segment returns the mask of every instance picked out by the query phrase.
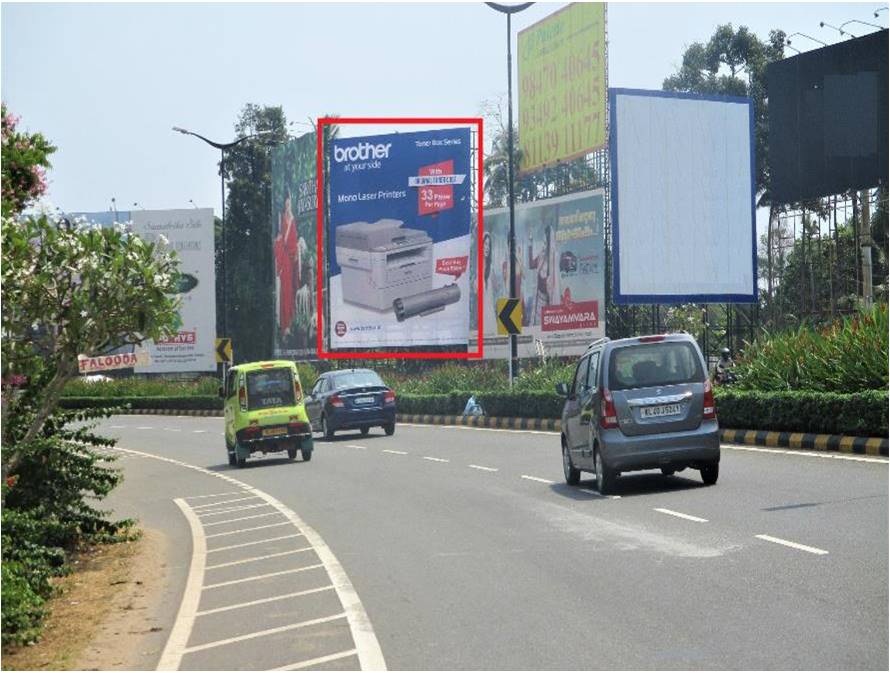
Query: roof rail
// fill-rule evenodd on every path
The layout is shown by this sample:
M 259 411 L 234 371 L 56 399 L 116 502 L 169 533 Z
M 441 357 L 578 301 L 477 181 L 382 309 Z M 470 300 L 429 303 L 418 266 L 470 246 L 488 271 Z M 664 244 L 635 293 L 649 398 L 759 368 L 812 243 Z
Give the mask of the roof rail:
M 588 350 L 593 347 L 602 343 L 608 342 L 612 340 L 608 337 L 601 337 L 597 339 L 596 339 L 587 346 Z

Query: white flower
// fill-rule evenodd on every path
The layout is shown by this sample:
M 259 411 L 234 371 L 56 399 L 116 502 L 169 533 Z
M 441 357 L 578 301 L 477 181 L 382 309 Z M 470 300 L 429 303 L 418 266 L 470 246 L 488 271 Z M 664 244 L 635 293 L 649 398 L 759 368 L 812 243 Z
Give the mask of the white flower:
M 169 243 L 169 239 L 163 234 L 159 234 L 158 239 L 161 244 L 165 246 Z
M 82 318 L 86 318 L 88 314 L 89 313 L 85 310 L 81 310 L 80 314 Z

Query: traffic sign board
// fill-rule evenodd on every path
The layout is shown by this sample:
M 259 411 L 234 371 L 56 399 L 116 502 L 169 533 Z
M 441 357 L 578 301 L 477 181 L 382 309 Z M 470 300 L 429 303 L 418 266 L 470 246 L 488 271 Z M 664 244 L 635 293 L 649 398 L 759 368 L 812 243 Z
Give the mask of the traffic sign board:
M 497 311 L 497 326 L 498 334 L 504 335 L 513 334 L 521 334 L 522 330 L 522 304 L 520 298 L 498 298 L 496 307 Z
M 217 338 L 215 341 L 215 346 L 216 362 L 219 363 L 225 362 L 229 364 L 233 364 L 233 351 L 231 338 Z

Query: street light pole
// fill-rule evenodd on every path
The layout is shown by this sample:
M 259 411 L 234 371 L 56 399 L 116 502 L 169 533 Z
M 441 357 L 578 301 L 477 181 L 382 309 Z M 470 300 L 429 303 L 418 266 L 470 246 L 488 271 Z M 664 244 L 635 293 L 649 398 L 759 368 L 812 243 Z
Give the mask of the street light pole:
M 509 286 L 510 298 L 515 298 L 517 294 L 515 267 L 516 263 L 515 224 L 514 163 L 513 121 L 512 112 L 512 79 L 511 16 L 530 7 L 534 3 L 530 2 L 521 3 L 514 5 L 507 5 L 491 2 L 485 2 L 488 6 L 506 15 L 508 102 L 508 133 L 507 137 L 508 165 L 509 233 Z M 510 335 L 509 381 L 512 389 L 515 374 L 517 373 L 517 341 L 515 333 Z

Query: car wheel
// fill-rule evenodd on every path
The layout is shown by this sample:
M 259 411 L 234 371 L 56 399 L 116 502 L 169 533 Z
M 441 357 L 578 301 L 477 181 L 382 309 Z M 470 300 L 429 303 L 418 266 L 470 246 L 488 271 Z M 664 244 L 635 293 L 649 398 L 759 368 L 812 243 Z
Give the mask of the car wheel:
M 228 447 L 227 450 L 228 462 L 229 466 L 235 466 L 236 464 L 236 455 L 235 453 L 228 450 Z
M 287 451 L 288 458 L 292 461 L 296 459 L 297 453 L 297 448 L 294 444 L 293 446 L 288 446 Z
M 239 456 L 236 456 L 236 464 L 238 468 L 244 468 L 246 465 L 247 459 Z
M 675 474 L 676 470 L 671 468 L 661 468 L 661 471 L 664 476 L 672 476 Z
M 334 438 L 334 430 L 329 427 L 327 419 L 325 415 L 322 415 L 321 420 L 322 430 L 325 440 L 330 441 Z
M 383 426 L 384 431 L 387 436 L 391 436 L 394 434 L 395 430 L 395 423 L 391 423 Z
M 308 448 L 301 448 L 302 461 L 306 462 L 310 461 L 312 456 L 313 450 Z
M 594 465 L 597 488 L 601 495 L 608 495 L 613 489 L 616 475 L 604 462 L 598 448 L 594 450 Z
M 564 442 L 562 444 L 562 457 L 565 480 L 568 485 L 578 485 L 580 478 L 580 470 L 576 469 L 573 465 L 570 454 Z
M 362 436 L 367 436 L 369 433 L 370 428 L 367 426 L 363 426 L 360 430 Z
M 708 486 L 713 485 L 717 482 L 719 474 L 719 462 L 714 462 L 700 469 L 700 471 L 703 483 Z

